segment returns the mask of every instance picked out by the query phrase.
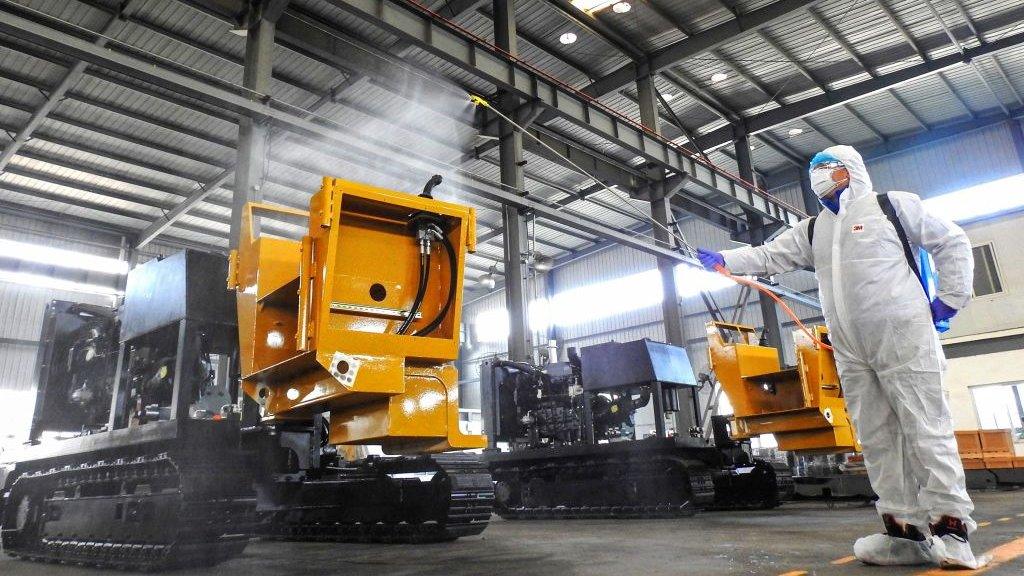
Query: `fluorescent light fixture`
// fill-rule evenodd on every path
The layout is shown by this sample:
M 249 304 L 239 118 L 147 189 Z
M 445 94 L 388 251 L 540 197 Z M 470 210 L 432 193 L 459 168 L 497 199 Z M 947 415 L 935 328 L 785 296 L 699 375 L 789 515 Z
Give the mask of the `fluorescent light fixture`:
M 589 13 L 593 13 L 618 3 L 618 0 L 571 0 L 571 4 L 578 9 Z
M 966 188 L 924 200 L 924 205 L 932 212 L 954 221 L 965 221 L 1024 207 L 1024 173 Z
M 716 83 L 721 82 L 727 79 L 728 75 L 723 72 L 716 72 L 711 77 L 711 82 Z
M 564 45 L 574 44 L 577 40 L 577 35 L 572 32 L 567 32 L 562 34 L 559 38 L 559 42 Z
M 34 263 L 38 263 L 62 268 L 77 269 L 122 275 L 127 274 L 130 266 L 127 262 L 114 258 L 86 254 L 74 251 L 60 249 L 3 239 L 0 239 L 0 253 L 7 257 Z
M 627 2 L 622 1 L 615 3 L 612 7 L 613 11 L 620 14 L 627 13 L 631 10 L 631 5 Z
M 791 136 L 796 136 L 801 134 L 804 132 L 803 129 L 799 128 L 792 128 L 788 130 L 788 135 Z
M 42 275 L 19 272 L 0 271 L 0 282 L 7 282 L 50 289 L 106 295 L 113 296 L 120 295 L 123 293 L 114 287 L 83 283 Z

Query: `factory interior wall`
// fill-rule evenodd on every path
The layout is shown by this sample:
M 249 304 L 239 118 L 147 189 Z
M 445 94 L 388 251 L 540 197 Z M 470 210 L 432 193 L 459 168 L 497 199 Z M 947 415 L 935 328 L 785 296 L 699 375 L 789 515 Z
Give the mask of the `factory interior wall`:
M 950 331 L 945 334 L 942 340 L 949 356 L 957 356 L 953 350 L 968 343 L 976 350 L 984 353 L 987 345 L 995 341 L 1024 333 L 1024 255 L 1019 246 L 1019 231 L 1024 223 L 1024 212 L 998 217 L 964 225 L 974 247 L 991 244 L 1002 291 L 997 293 L 973 298 L 965 310 L 954 319 Z M 1024 384 L 1024 349 L 1000 350 L 994 352 L 949 358 L 945 382 L 946 391 L 956 429 L 977 429 L 985 426 L 978 419 L 978 408 L 973 390 L 979 386 Z M 1016 449 L 1018 455 L 1024 456 L 1024 440 L 1017 434 Z

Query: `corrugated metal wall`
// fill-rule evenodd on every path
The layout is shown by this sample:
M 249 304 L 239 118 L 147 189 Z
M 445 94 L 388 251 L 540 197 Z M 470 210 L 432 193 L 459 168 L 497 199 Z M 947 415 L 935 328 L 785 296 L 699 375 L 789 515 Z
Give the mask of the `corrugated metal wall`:
M 878 190 L 909 190 L 926 197 L 1020 173 L 1022 165 L 1015 151 L 1009 125 L 1001 124 L 870 162 L 868 166 Z M 653 257 L 623 247 L 613 247 L 557 268 L 549 274 L 555 293 L 652 269 L 656 265 Z M 664 340 L 661 306 L 650 307 L 561 329 L 562 346 L 581 346 L 614 340 L 627 341 L 645 337 Z M 699 296 L 681 299 L 688 353 L 697 372 L 708 370 L 704 324 L 710 319 Z M 682 222 L 682 231 L 692 245 L 717 249 L 736 247 L 726 232 L 696 219 Z M 464 356 L 463 382 L 467 389 L 477 385 L 478 361 L 486 356 L 505 353 L 505 342 L 490 344 Z M 463 318 L 470 325 L 478 314 L 486 310 L 504 307 L 504 293 L 497 292 L 465 306 Z M 786 286 L 816 296 L 816 283 L 811 273 L 796 272 L 777 277 Z M 773 189 L 772 193 L 797 206 L 804 205 L 799 183 L 794 182 Z M 757 299 L 753 295 L 740 316 L 740 322 L 760 327 L 762 321 Z M 737 303 L 739 288 L 729 288 L 715 293 L 717 302 L 730 316 Z M 820 312 L 805 306 L 793 304 L 793 309 L 801 318 L 820 322 Z M 464 398 L 478 398 L 478 391 L 467 390 Z M 794 362 L 792 350 L 786 350 L 786 362 Z M 786 332 L 795 328 L 784 317 Z

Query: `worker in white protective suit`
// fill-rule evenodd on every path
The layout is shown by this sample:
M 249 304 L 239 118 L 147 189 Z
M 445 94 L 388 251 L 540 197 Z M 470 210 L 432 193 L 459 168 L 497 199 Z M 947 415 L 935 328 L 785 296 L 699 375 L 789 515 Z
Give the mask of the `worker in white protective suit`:
M 765 245 L 718 252 L 699 250 L 700 259 L 709 270 L 722 265 L 735 274 L 767 276 L 810 267 L 815 269 L 823 312 L 828 327 L 848 408 L 863 448 L 865 462 L 886 532 L 858 539 L 854 546 L 855 556 L 865 563 L 883 565 L 938 563 L 945 568 L 978 568 L 987 561 L 973 554 L 967 537 L 977 528 L 971 517 L 973 504 L 965 489 L 965 479 L 941 382 L 945 362 L 934 324 L 948 319 L 967 304 L 972 294 L 973 270 L 972 248 L 964 231 L 954 223 L 928 212 L 919 197 L 906 191 L 876 195 L 861 156 L 850 146 L 833 146 L 816 155 L 810 166 L 811 186 L 826 209 L 813 220 L 807 218 Z M 937 298 L 930 303 L 915 270 L 911 268 L 910 247 L 926 249 L 935 261 L 938 277 Z M 882 208 L 886 195 L 903 229 L 904 240 Z

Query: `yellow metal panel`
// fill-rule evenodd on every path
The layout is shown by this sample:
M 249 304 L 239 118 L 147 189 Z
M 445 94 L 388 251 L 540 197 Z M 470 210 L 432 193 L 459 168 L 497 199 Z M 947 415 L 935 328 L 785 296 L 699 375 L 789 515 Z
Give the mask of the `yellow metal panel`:
M 415 452 L 484 447 L 485 437 L 461 435 L 458 424 L 457 373 L 449 363 L 457 357 L 465 253 L 475 248 L 475 213 L 471 208 L 325 176 L 319 191 L 311 197 L 309 213 L 263 205 L 250 205 L 242 217 L 246 230 L 232 270 L 238 301 L 244 391 L 260 403 L 265 418 L 304 418 L 315 412 L 331 412 L 331 441 L 348 444 L 369 443 Z M 414 298 L 419 279 L 420 247 L 409 224 L 411 216 L 422 211 L 442 218 L 456 257 L 455 283 L 451 283 L 452 270 L 441 244 L 435 240 L 426 294 L 418 316 L 407 334 L 395 334 Z M 254 213 L 260 210 L 308 220 L 308 233 L 300 241 L 261 237 L 253 232 Z M 437 329 L 428 335 L 413 335 L 441 312 L 450 293 L 455 299 Z
M 794 369 L 780 370 L 777 350 L 754 344 L 754 331 L 750 327 L 712 322 L 707 325 L 710 362 L 717 378 L 734 409 L 733 434 L 738 440 L 764 434 L 774 434 L 781 449 L 810 454 L 854 452 L 859 450 L 842 394 L 842 389 L 831 351 L 820 346 L 801 331 L 794 334 L 796 349 L 797 365 Z M 827 340 L 827 328 L 819 326 L 814 328 L 815 336 L 821 340 Z M 729 335 L 729 342 L 723 336 L 723 332 Z

